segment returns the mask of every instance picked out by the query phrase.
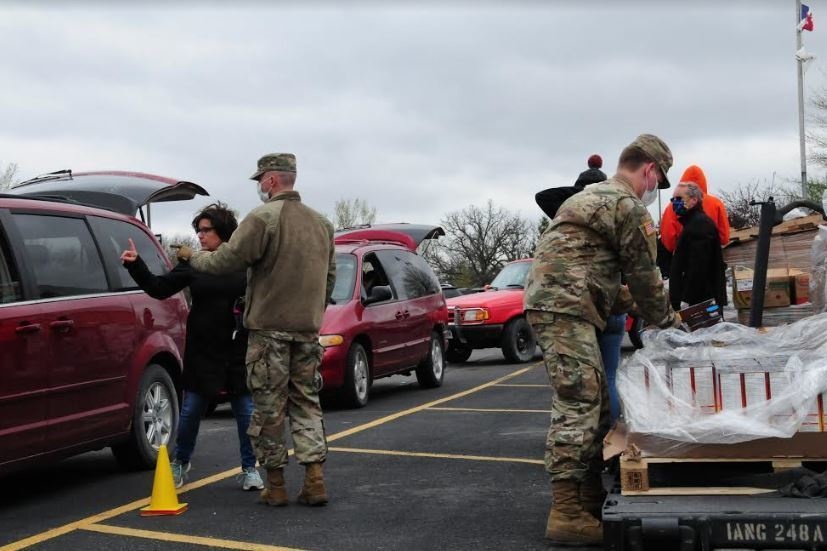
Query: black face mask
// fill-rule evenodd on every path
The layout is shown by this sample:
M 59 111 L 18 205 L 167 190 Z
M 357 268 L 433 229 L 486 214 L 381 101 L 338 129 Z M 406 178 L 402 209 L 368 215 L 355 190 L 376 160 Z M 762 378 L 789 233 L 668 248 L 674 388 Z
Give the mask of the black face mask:
M 671 204 L 672 208 L 676 215 L 680 217 L 686 215 L 689 211 L 684 202 L 682 198 L 671 198 Z

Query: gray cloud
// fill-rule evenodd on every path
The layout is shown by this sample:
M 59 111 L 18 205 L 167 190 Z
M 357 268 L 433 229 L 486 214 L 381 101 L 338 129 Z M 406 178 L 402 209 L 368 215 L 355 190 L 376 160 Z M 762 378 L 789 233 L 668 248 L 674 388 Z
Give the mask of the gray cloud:
M 61 168 L 142 170 L 196 181 L 244 213 L 257 202 L 250 176 L 257 156 L 270 151 L 294 151 L 299 159 L 299 188 L 308 204 L 328 213 L 338 197 L 364 197 L 377 207 L 380 220 L 437 222 L 444 213 L 489 199 L 532 216 L 539 216 L 532 194 L 545 187 L 570 184 L 593 152 L 602 153 L 609 173 L 621 148 L 640 132 L 659 133 L 675 152 L 675 177 L 692 162 L 706 169 L 712 191 L 757 178 L 797 177 L 798 165 L 793 4 L 766 1 L 732 3 L 625 3 L 559 3 L 418 5 L 352 4 L 345 8 L 328 4 L 266 6 L 247 3 L 228 10 L 217 4 L 150 5 L 117 10 L 98 3 L 64 10 L 54 3 L 8 9 L 0 22 L 1 73 L 6 84 L 0 88 L 0 161 L 17 161 L 26 176 Z M 183 228 L 200 202 L 157 207 L 156 228 Z M 820 56 L 827 41 L 816 14 L 816 31 L 805 35 L 808 50 Z M 823 74 L 811 69 L 807 75 L 808 91 L 823 87 Z

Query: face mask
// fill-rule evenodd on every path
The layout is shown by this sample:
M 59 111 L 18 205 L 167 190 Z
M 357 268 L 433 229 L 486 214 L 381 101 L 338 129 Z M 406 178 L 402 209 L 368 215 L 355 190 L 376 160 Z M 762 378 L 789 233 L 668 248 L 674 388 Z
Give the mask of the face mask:
M 658 193 L 658 183 L 656 179 L 653 189 L 649 190 L 648 188 L 648 184 L 645 180 L 644 183 L 647 184 L 647 190 L 642 194 L 641 200 L 647 207 L 653 203 L 657 199 Z
M 261 188 L 261 184 L 260 182 L 257 188 L 257 189 L 260 200 L 264 203 L 268 202 L 270 198 L 269 196 L 269 192 L 264 192 Z
M 682 216 L 686 214 L 688 210 L 683 200 L 679 198 L 674 198 L 671 204 L 673 210 L 677 216 Z

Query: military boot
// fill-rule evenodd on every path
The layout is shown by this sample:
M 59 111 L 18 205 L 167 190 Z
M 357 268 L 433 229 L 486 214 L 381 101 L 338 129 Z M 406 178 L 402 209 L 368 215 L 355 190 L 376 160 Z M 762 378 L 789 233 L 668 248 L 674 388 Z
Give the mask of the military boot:
M 572 480 L 564 480 L 552 483 L 553 499 L 553 504 L 549 515 L 546 532 L 546 537 L 554 545 L 564 547 L 574 547 L 601 546 L 603 539 L 602 523 L 586 511 L 580 501 L 579 483 Z
M 328 501 L 323 475 L 321 463 L 308 463 L 306 467 L 305 477 L 303 485 L 298 497 L 298 502 L 306 505 L 317 506 L 325 505 Z
M 580 484 L 580 501 L 587 512 L 597 519 L 602 519 L 602 509 L 606 497 L 606 493 L 603 488 L 602 481 L 600 473 L 588 471 L 584 479 Z
M 260 501 L 265 504 L 273 506 L 286 506 L 288 503 L 288 496 L 286 490 L 283 471 L 283 467 L 276 469 L 267 469 L 267 478 L 264 489 L 260 492 Z

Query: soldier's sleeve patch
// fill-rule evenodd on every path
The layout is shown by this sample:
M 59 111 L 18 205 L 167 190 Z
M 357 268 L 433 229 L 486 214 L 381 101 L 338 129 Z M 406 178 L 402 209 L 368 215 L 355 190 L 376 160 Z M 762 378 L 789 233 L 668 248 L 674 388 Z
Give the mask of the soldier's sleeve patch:
M 644 235 L 647 238 L 655 234 L 656 230 L 653 222 L 651 219 L 644 223 L 640 225 L 640 229 Z

